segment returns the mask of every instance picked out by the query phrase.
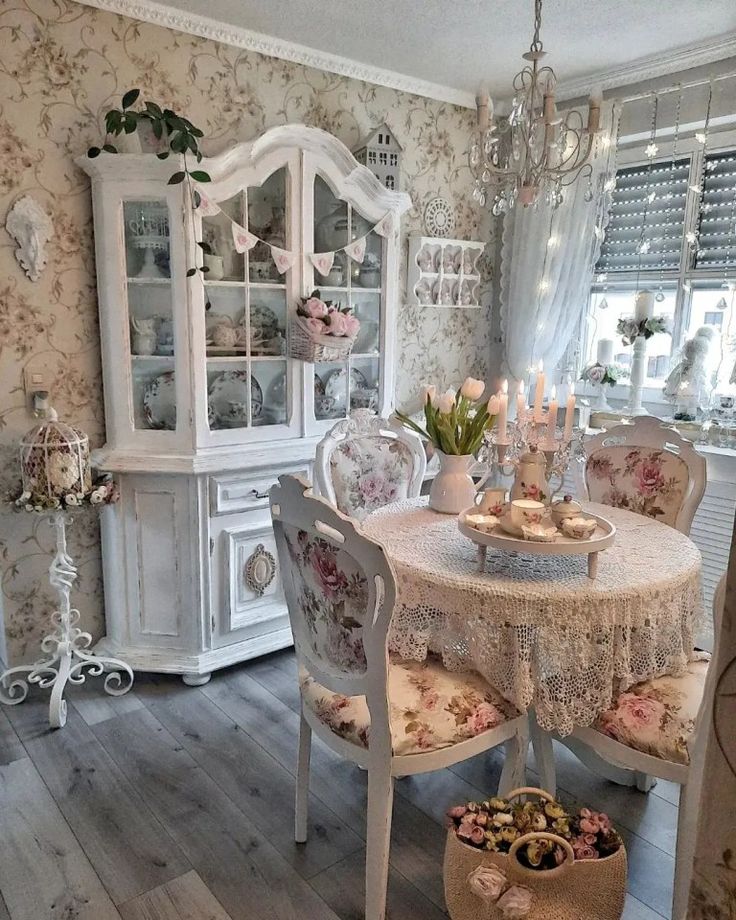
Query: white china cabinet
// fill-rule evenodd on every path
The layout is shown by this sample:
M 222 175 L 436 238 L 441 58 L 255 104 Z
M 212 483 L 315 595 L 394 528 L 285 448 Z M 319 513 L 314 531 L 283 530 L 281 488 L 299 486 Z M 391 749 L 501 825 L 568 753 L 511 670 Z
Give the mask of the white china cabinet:
M 372 406 L 384 414 L 392 409 L 400 215 L 411 205 L 407 195 L 387 190 L 335 137 L 318 129 L 288 124 L 201 163 L 213 181 L 201 187 L 221 211 L 205 218 L 189 209 L 186 185 L 166 184 L 177 167 L 174 156 L 162 162 L 153 155 L 105 155 L 76 161 L 92 180 L 107 436 L 107 444 L 92 458 L 98 467 L 116 473 L 122 500 L 103 512 L 103 556 L 107 634 L 98 647 L 139 669 L 181 673 L 187 683 L 204 683 L 213 669 L 291 644 L 268 508 L 268 491 L 282 472 L 309 472 L 316 444 L 329 427 L 355 407 Z M 334 364 L 308 364 L 288 357 L 289 318 L 299 298 L 319 286 L 324 298 L 352 306 L 362 325 L 350 359 Z M 307 254 L 336 250 L 366 235 L 366 257 L 361 265 L 338 250 L 329 276 L 318 277 Z M 240 254 L 233 245 L 232 221 L 264 241 Z M 203 257 L 197 241 L 209 242 L 207 281 L 186 271 Z M 297 254 L 290 269 L 279 275 L 270 246 Z M 390 211 L 394 217 L 389 235 L 380 236 L 371 228 Z

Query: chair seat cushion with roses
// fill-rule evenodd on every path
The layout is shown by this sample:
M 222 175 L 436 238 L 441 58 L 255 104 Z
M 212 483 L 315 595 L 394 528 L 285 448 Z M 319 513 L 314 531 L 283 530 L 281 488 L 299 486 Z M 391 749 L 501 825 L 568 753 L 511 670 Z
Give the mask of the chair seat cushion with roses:
M 331 477 L 335 492 L 336 505 L 340 511 L 361 520 L 374 510 L 389 503 L 410 497 L 409 491 L 414 465 L 414 460 L 410 450 L 401 440 L 374 436 L 347 439 L 336 445 L 330 459 Z
M 433 655 L 421 662 L 404 660 L 392 654 L 390 661 L 388 689 L 393 755 L 397 756 L 421 753 L 448 747 L 478 736 L 519 715 L 518 711 L 478 674 L 469 672 L 458 673 L 448 671 Z M 369 747 L 370 727 L 370 714 L 365 696 L 349 697 L 329 691 L 302 669 L 300 679 L 303 700 L 320 721 L 341 737 L 363 747 Z
M 688 491 L 690 475 L 688 466 L 682 458 L 666 450 L 622 445 L 618 446 L 606 446 L 590 453 L 586 465 L 586 478 L 590 500 L 614 507 L 623 508 L 658 520 L 671 526 L 676 526 L 677 518 Z
M 708 660 L 694 660 L 689 663 L 687 673 L 681 677 L 665 676 L 636 684 L 621 694 L 613 707 L 600 715 L 594 728 L 626 746 L 669 762 L 687 765 L 690 761 L 689 747 L 703 696 L 708 668 Z

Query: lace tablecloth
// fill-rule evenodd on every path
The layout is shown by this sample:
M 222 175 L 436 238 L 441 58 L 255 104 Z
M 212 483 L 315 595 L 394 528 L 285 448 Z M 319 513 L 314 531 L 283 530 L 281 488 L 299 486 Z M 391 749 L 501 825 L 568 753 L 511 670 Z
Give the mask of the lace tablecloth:
M 591 503 L 586 507 L 612 521 L 618 529 L 615 545 L 599 555 L 597 579 L 587 578 L 587 556 L 541 556 L 504 553 L 489 548 L 485 573 L 478 573 L 476 545 L 459 533 L 456 518 L 428 510 L 425 498 L 398 502 L 373 513 L 363 523 L 365 533 L 385 546 L 396 572 L 398 596 L 390 634 L 391 649 L 403 657 L 422 660 L 430 650 L 441 654 L 448 669 L 476 669 L 521 711 L 534 704 L 541 727 L 568 735 L 575 726 L 589 726 L 622 690 L 644 679 L 684 672 L 693 650 L 694 633 L 701 614 L 700 553 L 691 540 L 673 528 L 630 512 Z

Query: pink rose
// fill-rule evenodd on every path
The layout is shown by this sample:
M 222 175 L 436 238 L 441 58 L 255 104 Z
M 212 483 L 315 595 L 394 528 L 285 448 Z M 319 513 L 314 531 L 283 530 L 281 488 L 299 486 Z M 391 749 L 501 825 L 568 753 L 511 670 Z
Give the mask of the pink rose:
M 310 297 L 306 301 L 303 306 L 304 311 L 308 314 L 309 317 L 318 318 L 326 316 L 328 313 L 328 309 L 325 303 L 318 298 L 314 297 Z
M 344 318 L 345 331 L 344 335 L 352 337 L 356 336 L 360 328 L 360 322 L 357 317 L 351 314 L 343 314 Z
M 462 839 L 471 840 L 472 830 L 476 826 L 468 823 L 461 823 L 456 832 L 457 837 Z
M 533 898 L 533 894 L 531 890 L 523 886 L 516 885 L 509 888 L 496 903 L 496 905 L 505 920 L 517 920 L 526 916 L 531 909 Z
M 370 474 L 362 479 L 359 484 L 359 487 L 362 497 L 367 500 L 376 499 L 382 494 L 384 483 L 382 478 L 375 474 Z
M 313 568 L 327 596 L 333 598 L 347 586 L 347 580 L 344 574 L 338 570 L 336 557 L 331 551 L 315 545 L 312 550 L 310 559 Z
M 603 378 L 605 375 L 605 368 L 601 365 L 597 364 L 590 367 L 587 371 L 587 375 L 590 382 L 596 384 L 602 383 Z
M 433 689 L 425 689 L 420 695 L 422 707 L 428 711 L 433 711 L 436 709 L 440 699 L 438 692 Z
M 484 843 L 485 839 L 485 833 L 484 829 L 476 824 L 472 828 L 470 838 L 471 842 L 477 845 Z
M 310 332 L 314 335 L 324 335 L 328 333 L 327 327 L 322 320 L 315 318 L 306 318 L 306 324 Z
M 639 493 L 646 496 L 652 496 L 660 492 L 664 485 L 665 481 L 661 471 L 661 467 L 659 463 L 652 461 L 643 461 L 638 467 L 636 471 L 636 475 Z
M 486 702 L 481 702 L 473 711 L 466 721 L 466 727 L 471 736 L 475 736 L 496 726 L 502 722 L 502 715 L 493 704 Z
M 335 336 L 343 336 L 347 335 L 346 328 L 346 315 L 336 310 L 329 313 L 328 318 L 328 333 Z
M 619 698 L 616 710 L 616 717 L 623 727 L 633 732 L 648 727 L 658 726 L 665 714 L 665 709 L 662 703 L 654 699 L 637 695 L 633 693 L 623 693 Z
M 479 866 L 470 873 L 467 879 L 470 890 L 482 900 L 488 904 L 495 902 L 505 887 L 507 879 L 505 873 L 494 864 L 489 866 Z
M 467 813 L 467 809 L 465 805 L 461 805 L 450 808 L 447 812 L 447 817 L 454 819 L 460 819 Z

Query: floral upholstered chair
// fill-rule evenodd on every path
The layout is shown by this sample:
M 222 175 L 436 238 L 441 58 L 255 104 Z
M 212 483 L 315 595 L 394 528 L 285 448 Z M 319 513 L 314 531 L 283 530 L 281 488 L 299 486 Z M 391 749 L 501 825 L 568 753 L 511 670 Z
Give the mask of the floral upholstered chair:
M 391 502 L 419 495 L 426 467 L 426 453 L 419 437 L 401 426 L 395 427 L 366 408 L 353 411 L 350 417 L 337 423 L 317 447 L 315 463 L 315 481 L 318 492 L 344 513 L 361 520 L 372 511 Z
M 710 654 L 695 652 L 683 676 L 665 676 L 633 685 L 620 694 L 611 707 L 600 715 L 593 726 L 575 729 L 571 735 L 560 740 L 578 756 L 581 761 L 599 773 L 626 784 L 636 776 L 658 777 L 681 785 L 678 820 L 673 911 L 673 920 L 685 920 L 703 765 L 705 741 L 711 719 L 717 670 L 709 665 Z M 542 732 L 532 721 L 531 732 L 541 784 L 548 792 L 555 793 L 556 781 L 552 735 Z M 722 575 L 712 604 L 715 642 L 712 659 L 718 661 L 718 639 L 722 625 L 726 576 Z
M 499 786 L 499 795 L 524 784 L 525 761 L 529 722 L 478 674 L 448 672 L 439 661 L 409 662 L 388 656 L 387 634 L 396 596 L 394 573 L 382 547 L 361 534 L 356 521 L 313 494 L 307 482 L 299 477 L 282 476 L 270 495 L 271 512 L 300 675 L 301 716 L 296 788 L 296 841 L 306 842 L 310 752 L 312 731 L 335 752 L 368 770 L 368 792 L 365 920 L 384 920 L 394 778 L 444 768 L 501 744 L 506 745 L 506 758 Z
M 705 491 L 706 479 L 706 461 L 694 448 L 692 444 L 660 420 L 649 416 L 636 417 L 632 424 L 620 425 L 586 442 L 584 446 L 587 456 L 585 474 L 588 496 L 590 500 L 615 507 L 627 509 L 656 519 L 688 534 L 696 511 Z

